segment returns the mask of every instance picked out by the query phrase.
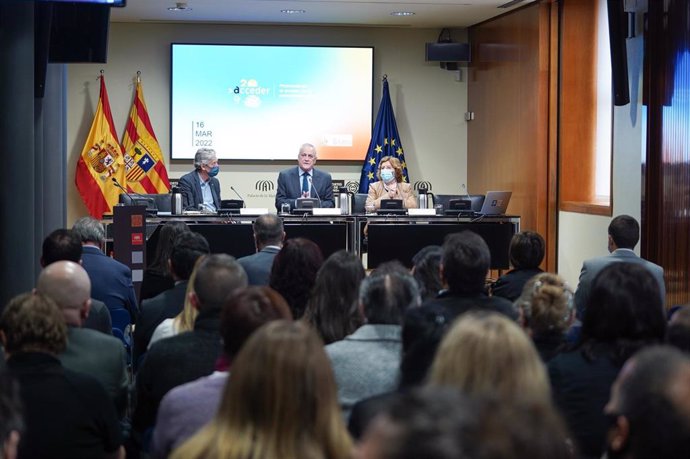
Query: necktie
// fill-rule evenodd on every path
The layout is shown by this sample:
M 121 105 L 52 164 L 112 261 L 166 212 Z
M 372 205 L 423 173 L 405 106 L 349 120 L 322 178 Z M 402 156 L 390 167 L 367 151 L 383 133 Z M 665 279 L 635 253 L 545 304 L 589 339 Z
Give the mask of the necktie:
M 302 184 L 302 193 L 309 192 L 309 181 L 308 183 L 309 178 L 309 174 L 305 172 L 302 176 L 303 177 Z

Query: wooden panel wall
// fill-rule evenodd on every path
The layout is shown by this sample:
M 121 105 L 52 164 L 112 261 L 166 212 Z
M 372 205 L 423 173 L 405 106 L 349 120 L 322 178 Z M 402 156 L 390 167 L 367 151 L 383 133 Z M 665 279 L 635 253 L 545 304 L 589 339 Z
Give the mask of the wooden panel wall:
M 690 18 L 690 3 L 686 0 L 669 0 L 665 2 L 649 2 L 648 27 L 645 33 L 644 99 L 648 106 L 647 147 L 646 162 L 643 166 L 642 256 L 664 266 L 667 291 L 667 305 L 690 303 Z
M 555 271 L 556 265 L 556 144 L 552 136 L 556 110 L 555 89 L 556 52 L 554 44 L 557 40 L 555 3 L 545 1 L 532 4 L 471 28 L 472 60 L 469 71 L 468 90 L 468 108 L 476 117 L 468 124 L 468 185 L 470 193 L 483 193 L 489 190 L 512 190 L 513 194 L 508 210 L 510 214 L 521 215 L 522 230 L 536 230 L 545 237 L 547 245 L 546 269 Z

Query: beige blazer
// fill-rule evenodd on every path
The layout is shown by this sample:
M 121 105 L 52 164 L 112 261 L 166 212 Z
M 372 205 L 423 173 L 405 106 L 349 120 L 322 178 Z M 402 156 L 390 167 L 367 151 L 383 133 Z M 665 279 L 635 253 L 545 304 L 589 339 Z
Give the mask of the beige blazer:
M 382 198 L 383 199 L 399 199 L 403 201 L 403 208 L 416 208 L 418 207 L 415 195 L 412 186 L 407 183 L 398 183 L 396 193 L 394 197 L 390 197 L 388 192 L 386 191 L 382 179 L 369 185 L 368 195 L 365 206 L 369 206 L 373 204 L 376 209 L 380 208 Z

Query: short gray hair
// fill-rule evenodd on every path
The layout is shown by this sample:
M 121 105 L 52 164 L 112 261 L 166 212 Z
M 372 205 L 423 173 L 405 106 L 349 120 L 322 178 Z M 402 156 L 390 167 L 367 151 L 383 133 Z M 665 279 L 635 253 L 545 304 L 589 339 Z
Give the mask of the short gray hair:
M 105 231 L 103 225 L 97 220 L 89 216 L 78 219 L 73 225 L 72 229 L 79 237 L 82 243 L 89 242 L 94 242 L 100 244 L 102 244 L 105 239 Z
M 301 145 L 299 150 L 298 155 L 299 156 L 305 148 L 309 148 L 313 149 L 314 157 L 317 158 L 318 158 L 317 150 L 315 146 L 313 144 L 309 143 L 305 143 Z
M 201 148 L 196 151 L 194 161 L 194 165 L 195 169 L 200 169 L 202 165 L 206 164 L 213 158 L 217 159 L 217 155 L 214 149 L 206 148 Z

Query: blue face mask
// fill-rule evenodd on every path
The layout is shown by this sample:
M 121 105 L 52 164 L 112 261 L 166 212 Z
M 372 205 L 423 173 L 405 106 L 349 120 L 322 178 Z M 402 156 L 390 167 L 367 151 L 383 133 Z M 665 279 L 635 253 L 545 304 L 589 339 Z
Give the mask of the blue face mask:
M 380 174 L 382 179 L 386 182 L 390 182 L 394 178 L 394 174 L 393 170 L 387 169 L 383 169 Z
M 218 165 L 215 165 L 217 166 L 212 167 L 208 174 L 210 177 L 214 177 L 218 175 L 219 171 L 220 170 Z

